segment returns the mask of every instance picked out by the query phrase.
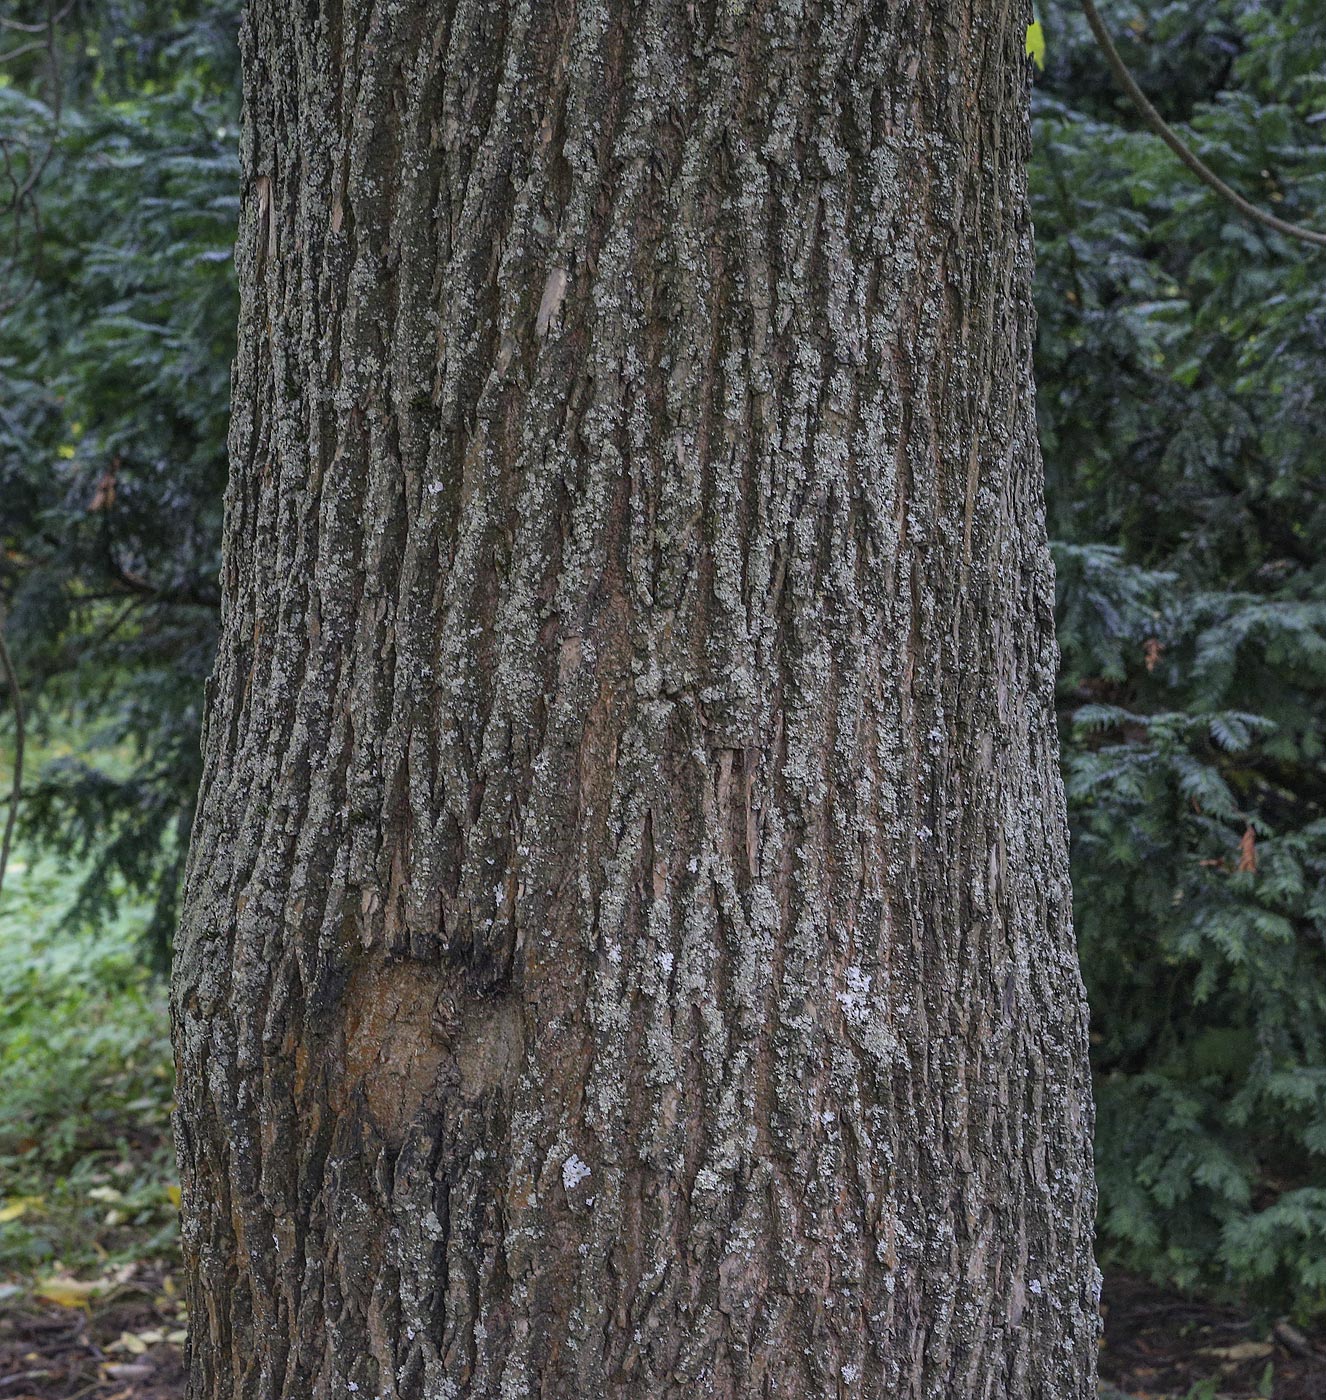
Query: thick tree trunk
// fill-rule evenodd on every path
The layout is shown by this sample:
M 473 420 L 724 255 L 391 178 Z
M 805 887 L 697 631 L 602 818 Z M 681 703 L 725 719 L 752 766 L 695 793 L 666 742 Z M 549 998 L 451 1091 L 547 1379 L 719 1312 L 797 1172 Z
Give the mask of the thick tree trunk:
M 247 20 L 241 335 L 235 378 L 223 644 L 208 703 L 206 761 L 174 986 L 193 1400 L 442 1400 L 446 1397 L 825 1397 L 1081 1400 L 1093 1395 L 1097 1311 L 1085 1013 L 1074 953 L 1051 690 L 1056 658 L 1033 407 L 1024 8 L 989 0 L 309 0 L 251 0 Z

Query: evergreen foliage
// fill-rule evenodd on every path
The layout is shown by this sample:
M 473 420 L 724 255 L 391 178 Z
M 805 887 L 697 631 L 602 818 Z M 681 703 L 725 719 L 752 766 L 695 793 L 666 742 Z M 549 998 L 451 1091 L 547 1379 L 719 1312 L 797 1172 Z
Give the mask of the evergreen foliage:
M 1062 715 L 1078 929 L 1093 1013 L 1103 1260 L 1183 1284 L 1240 1292 L 1308 1313 L 1326 1306 L 1326 568 L 1320 541 L 1326 536 L 1326 255 L 1248 225 L 1190 177 L 1117 95 L 1072 4 L 1065 0 L 1048 14 L 1049 68 L 1035 100 L 1034 202 L 1038 236 L 1039 402 L 1059 578 Z M 1280 216 L 1320 227 L 1326 182 L 1326 11 L 1310 1 L 1189 0 L 1140 8 L 1115 0 L 1106 16 L 1140 82 L 1224 179 Z
M 24 220 L 7 272 L 18 300 L 0 322 L 0 581 L 14 650 L 38 721 L 81 713 L 94 745 L 83 757 L 47 764 L 31 783 L 22 814 L 30 836 L 91 862 L 71 916 L 83 921 L 110 913 L 120 881 L 155 900 L 150 943 L 160 958 L 166 950 L 199 765 L 200 692 L 215 649 L 229 367 L 237 319 L 231 257 L 237 211 L 235 4 L 164 5 L 139 2 L 89 7 L 86 23 L 59 31 L 57 52 L 28 55 L 0 88 L 0 134 L 8 152 L 52 152 L 34 196 L 40 220 Z M 10 5 L 8 15 L 31 23 L 42 6 Z

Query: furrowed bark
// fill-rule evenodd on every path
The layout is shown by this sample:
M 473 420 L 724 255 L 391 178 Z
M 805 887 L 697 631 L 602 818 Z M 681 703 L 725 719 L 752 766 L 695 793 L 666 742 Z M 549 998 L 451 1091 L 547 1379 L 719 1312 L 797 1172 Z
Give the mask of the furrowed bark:
M 174 979 L 185 1250 L 190 1274 L 190 1400 L 835 1396 L 1079 1400 L 1093 1396 L 1097 1314 L 1085 1011 L 1073 946 L 1052 692 L 1056 658 L 1032 379 L 1024 12 L 989 0 L 637 0 L 250 1 L 247 17 L 240 347 L 235 369 L 222 646 L 207 705 L 206 759 Z

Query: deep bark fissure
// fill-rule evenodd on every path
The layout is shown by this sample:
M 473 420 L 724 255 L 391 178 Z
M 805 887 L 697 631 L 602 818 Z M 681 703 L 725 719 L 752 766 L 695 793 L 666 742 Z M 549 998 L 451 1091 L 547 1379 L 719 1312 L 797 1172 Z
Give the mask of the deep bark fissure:
M 313 3 L 299 10 L 251 0 L 245 24 L 244 204 L 221 650 L 208 701 L 206 761 L 174 981 L 193 1400 L 621 1396 L 1080 1397 L 1092 1396 L 1096 1313 L 1084 1010 L 1072 943 L 1052 698 L 1055 657 L 1032 389 L 1023 17 L 1006 5 L 802 0 Z

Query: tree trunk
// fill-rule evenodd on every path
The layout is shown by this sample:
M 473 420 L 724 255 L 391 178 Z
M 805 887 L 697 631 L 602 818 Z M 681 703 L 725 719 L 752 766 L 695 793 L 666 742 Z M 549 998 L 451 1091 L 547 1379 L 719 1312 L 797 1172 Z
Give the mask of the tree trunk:
M 309 0 L 249 0 L 239 352 L 235 369 L 223 641 L 208 699 L 203 780 L 174 983 L 192 1400 L 678 1397 L 1084 1400 L 1093 1395 L 1097 1312 L 1085 1009 L 1074 952 L 1052 693 L 1056 656 L 1033 405 L 1024 7 L 986 0 Z

